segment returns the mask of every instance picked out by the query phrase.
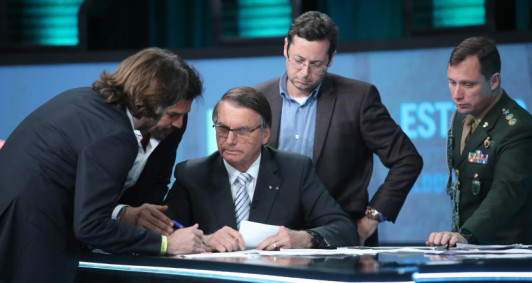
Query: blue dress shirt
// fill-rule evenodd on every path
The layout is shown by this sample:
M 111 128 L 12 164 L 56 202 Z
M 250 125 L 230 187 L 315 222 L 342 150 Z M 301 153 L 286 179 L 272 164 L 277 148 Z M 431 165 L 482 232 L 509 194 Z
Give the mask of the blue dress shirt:
M 280 127 L 278 148 L 284 150 L 300 153 L 309 156 L 312 160 L 313 154 L 313 147 L 315 130 L 315 126 L 317 102 L 317 96 L 321 83 L 311 93 L 308 98 L 302 99 L 295 99 L 289 96 L 286 86 L 287 78 L 286 71 L 281 78 L 279 84 L 282 101 L 282 107 Z

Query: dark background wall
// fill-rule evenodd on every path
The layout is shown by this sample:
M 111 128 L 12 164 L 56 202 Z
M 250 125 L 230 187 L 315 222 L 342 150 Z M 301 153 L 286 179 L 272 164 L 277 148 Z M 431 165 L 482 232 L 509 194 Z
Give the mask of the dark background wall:
M 150 46 L 175 49 L 186 58 L 218 58 L 277 55 L 292 18 L 308 10 L 319 10 L 331 16 L 340 27 L 339 52 L 351 52 L 452 46 L 469 35 L 486 35 L 501 43 L 532 41 L 532 26 L 531 21 L 532 5 L 530 0 L 193 0 L 0 0 L 0 64 L 20 64 L 42 62 L 80 62 L 119 59 L 131 51 Z

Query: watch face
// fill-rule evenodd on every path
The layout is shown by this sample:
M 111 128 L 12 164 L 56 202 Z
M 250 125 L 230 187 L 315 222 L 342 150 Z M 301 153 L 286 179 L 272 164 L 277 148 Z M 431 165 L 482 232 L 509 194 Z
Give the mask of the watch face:
M 307 231 L 311 236 L 311 237 L 312 248 L 318 248 L 322 247 L 324 240 L 324 239 L 321 235 L 314 231 L 309 231 L 311 230 Z

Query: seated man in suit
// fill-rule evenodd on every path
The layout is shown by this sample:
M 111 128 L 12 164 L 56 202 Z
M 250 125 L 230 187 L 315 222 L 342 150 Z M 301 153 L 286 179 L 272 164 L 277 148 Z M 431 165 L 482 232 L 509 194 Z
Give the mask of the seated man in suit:
M 256 249 L 269 250 L 284 248 L 315 248 L 347 246 L 359 243 L 355 225 L 330 195 L 316 174 L 310 158 L 300 154 L 283 151 L 264 146 L 268 141 L 271 124 L 271 110 L 268 102 L 261 92 L 249 87 L 238 87 L 228 91 L 215 106 L 213 115 L 218 151 L 207 157 L 186 161 L 178 164 L 175 171 L 176 179 L 166 201 L 169 207 L 167 215 L 187 226 L 197 223 L 206 235 L 204 239 L 212 250 L 221 251 L 234 251 L 245 248 L 244 240 L 238 230 L 240 221 L 246 220 L 280 226 L 277 234 L 268 238 L 258 245 Z

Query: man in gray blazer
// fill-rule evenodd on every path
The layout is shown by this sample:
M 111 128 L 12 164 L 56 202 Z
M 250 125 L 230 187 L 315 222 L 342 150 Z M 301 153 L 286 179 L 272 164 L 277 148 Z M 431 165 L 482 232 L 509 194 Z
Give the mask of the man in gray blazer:
M 171 254 L 199 252 L 204 251 L 201 241 L 204 234 L 195 226 L 179 230 L 167 237 L 148 230 L 132 227 L 112 219 L 110 215 L 121 192 L 129 170 L 138 153 L 138 142 L 132 129 L 146 130 L 155 125 L 165 111 L 181 99 L 187 84 L 187 75 L 178 56 L 168 51 L 151 47 L 135 54 L 121 62 L 114 73 L 110 74 L 104 71 L 92 87 L 71 89 L 56 96 L 29 115 L 10 135 L 0 153 L 0 282 L 69 282 L 73 280 L 78 266 L 80 247 L 82 243 L 92 247 L 116 253 Z
M 330 195 L 316 174 L 310 158 L 300 154 L 277 150 L 264 146 L 269 138 L 271 119 L 271 111 L 268 101 L 261 93 L 251 87 L 240 87 L 229 90 L 214 107 L 213 115 L 218 151 L 207 157 L 186 161 L 177 165 L 175 172 L 176 180 L 167 197 L 168 215 L 186 226 L 197 224 L 207 235 L 204 240 L 214 250 L 223 252 L 244 249 L 244 240 L 238 230 L 240 221 L 245 220 L 281 226 L 277 234 L 266 239 L 255 248 L 269 250 L 284 248 L 319 248 L 355 245 L 358 241 L 355 227 L 347 215 Z
M 338 27 L 327 15 L 314 11 L 303 14 L 294 20 L 285 39 L 284 52 L 286 59 L 286 71 L 281 78 L 273 79 L 254 86 L 268 98 L 273 111 L 271 135 L 268 145 L 277 148 L 302 153 L 312 158 L 319 176 L 331 194 L 358 225 L 358 233 L 360 237 L 360 245 L 378 245 L 377 225 L 380 221 L 395 221 L 410 190 L 414 184 L 422 168 L 422 160 L 413 144 L 391 117 L 382 102 L 376 87 L 368 83 L 327 73 L 327 69 L 332 65 L 337 45 Z M 378 156 L 380 160 L 389 170 L 387 177 L 370 201 L 367 189 L 371 178 L 374 154 Z

